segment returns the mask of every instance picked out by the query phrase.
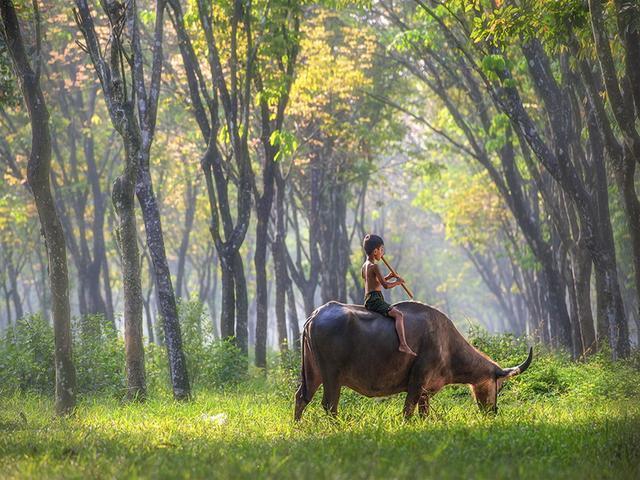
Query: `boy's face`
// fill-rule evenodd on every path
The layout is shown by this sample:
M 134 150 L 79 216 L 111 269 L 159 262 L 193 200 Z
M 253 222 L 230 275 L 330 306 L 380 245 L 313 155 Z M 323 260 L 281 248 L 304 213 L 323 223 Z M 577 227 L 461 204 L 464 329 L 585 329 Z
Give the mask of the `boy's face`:
M 376 248 L 373 252 L 373 256 L 375 260 L 380 260 L 384 254 L 384 245 L 380 245 L 382 246 Z

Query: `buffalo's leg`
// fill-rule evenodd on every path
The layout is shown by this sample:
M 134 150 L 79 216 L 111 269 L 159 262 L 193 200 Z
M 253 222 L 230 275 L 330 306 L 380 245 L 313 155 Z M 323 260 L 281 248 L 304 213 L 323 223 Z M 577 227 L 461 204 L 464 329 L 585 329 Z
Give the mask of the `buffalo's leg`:
M 407 395 L 405 401 L 404 412 L 404 417 L 408 419 L 412 416 L 415 410 L 417 404 L 421 397 L 422 389 L 422 385 L 417 383 L 410 382 Z
M 337 381 L 333 380 L 329 381 L 325 379 L 323 386 L 324 390 L 322 404 L 326 412 L 335 416 L 337 415 L 339 396 L 340 398 L 340 386 Z
M 304 411 L 305 407 L 310 403 L 313 396 L 320 385 L 320 381 L 314 377 L 310 382 L 305 385 L 301 384 L 296 392 L 296 411 L 294 416 L 294 420 L 300 420 Z
M 404 413 L 405 418 L 410 418 L 413 414 L 422 394 L 426 392 L 425 385 L 425 364 L 423 359 L 419 359 L 412 366 L 409 377 L 407 395 L 405 400 Z
M 294 421 L 299 421 L 305 408 L 311 401 L 315 393 L 322 382 L 319 373 L 314 369 L 310 369 L 308 378 L 303 378 L 295 396 L 295 408 Z
M 441 379 L 435 380 L 431 379 L 427 380 L 426 385 L 422 390 L 418 403 L 419 414 L 422 418 L 426 418 L 429 414 L 429 404 L 430 398 L 438 392 L 444 385 Z
M 418 403 L 418 408 L 419 414 L 422 418 L 426 418 L 428 416 L 429 412 L 429 394 L 428 392 L 424 392 L 420 397 Z

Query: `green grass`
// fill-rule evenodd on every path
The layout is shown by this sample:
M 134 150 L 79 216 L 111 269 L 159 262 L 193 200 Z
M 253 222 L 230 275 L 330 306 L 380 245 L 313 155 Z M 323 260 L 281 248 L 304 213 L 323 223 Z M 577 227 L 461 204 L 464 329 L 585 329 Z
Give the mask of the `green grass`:
M 23 478 L 335 478 L 640 478 L 640 372 L 629 364 L 612 364 L 599 360 L 577 365 L 549 355 L 537 358 L 528 372 L 510 382 L 499 396 L 499 413 L 495 417 L 481 415 L 464 387 L 449 387 L 434 398 L 429 419 L 401 420 L 402 395 L 376 402 L 343 389 L 338 419 L 325 416 L 318 393 L 299 424 L 292 422 L 292 385 L 283 374 L 267 380 L 253 378 L 230 391 L 198 391 L 192 403 L 173 403 L 165 391 L 154 392 L 145 404 L 126 404 L 107 396 L 83 398 L 72 418 L 55 419 L 51 399 L 40 394 L 6 393 L 0 396 L 0 479 Z M 207 418 L 225 412 L 226 423 L 219 425 Z

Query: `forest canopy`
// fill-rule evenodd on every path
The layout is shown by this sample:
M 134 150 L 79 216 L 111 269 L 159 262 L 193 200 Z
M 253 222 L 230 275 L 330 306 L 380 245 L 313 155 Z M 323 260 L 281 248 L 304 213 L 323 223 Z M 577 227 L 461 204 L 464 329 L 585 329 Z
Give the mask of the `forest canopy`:
M 189 398 L 191 388 L 184 348 L 184 311 L 198 307 L 197 330 L 209 342 L 226 341 L 239 352 L 239 370 L 267 368 L 270 352 L 298 352 L 303 320 L 324 302 L 364 303 L 362 238 L 369 232 L 383 236 L 388 258 L 420 300 L 446 311 L 463 331 L 479 325 L 491 332 L 508 332 L 582 359 L 601 351 L 615 360 L 628 358 L 640 332 L 640 208 L 636 168 L 640 160 L 640 4 L 630 0 L 513 1 L 433 0 L 308 3 L 294 0 L 193 0 L 1 1 L 0 81 L 0 332 L 9 332 L 33 314 L 54 328 L 58 409 L 65 412 L 74 404 L 76 375 L 72 358 L 73 339 L 81 335 L 120 335 L 124 341 L 127 395 L 133 398 L 146 396 L 145 351 L 165 349 L 174 398 Z M 398 288 L 388 298 L 405 300 Z

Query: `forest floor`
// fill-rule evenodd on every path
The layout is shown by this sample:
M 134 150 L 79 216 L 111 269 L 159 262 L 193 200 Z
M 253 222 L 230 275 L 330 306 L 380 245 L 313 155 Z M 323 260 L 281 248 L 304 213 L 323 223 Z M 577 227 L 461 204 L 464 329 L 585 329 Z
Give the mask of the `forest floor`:
M 636 363 L 613 364 L 600 360 L 583 364 L 557 361 L 551 356 L 535 360 L 528 372 L 510 381 L 499 396 L 499 413 L 494 417 L 479 413 L 466 387 L 448 387 L 433 399 L 430 418 L 404 421 L 400 415 L 404 398 L 400 395 L 384 400 L 367 399 L 343 388 L 338 419 L 326 417 L 320 405 L 321 395 L 317 394 L 300 423 L 293 423 L 293 378 L 255 378 L 227 391 L 198 391 L 190 403 L 174 403 L 166 392 L 154 392 L 145 404 L 126 404 L 110 396 L 82 397 L 75 413 L 70 418 L 55 419 L 51 398 L 38 394 L 0 392 L 0 478 L 334 478 L 595 478 L 640 478 L 640 372 Z

